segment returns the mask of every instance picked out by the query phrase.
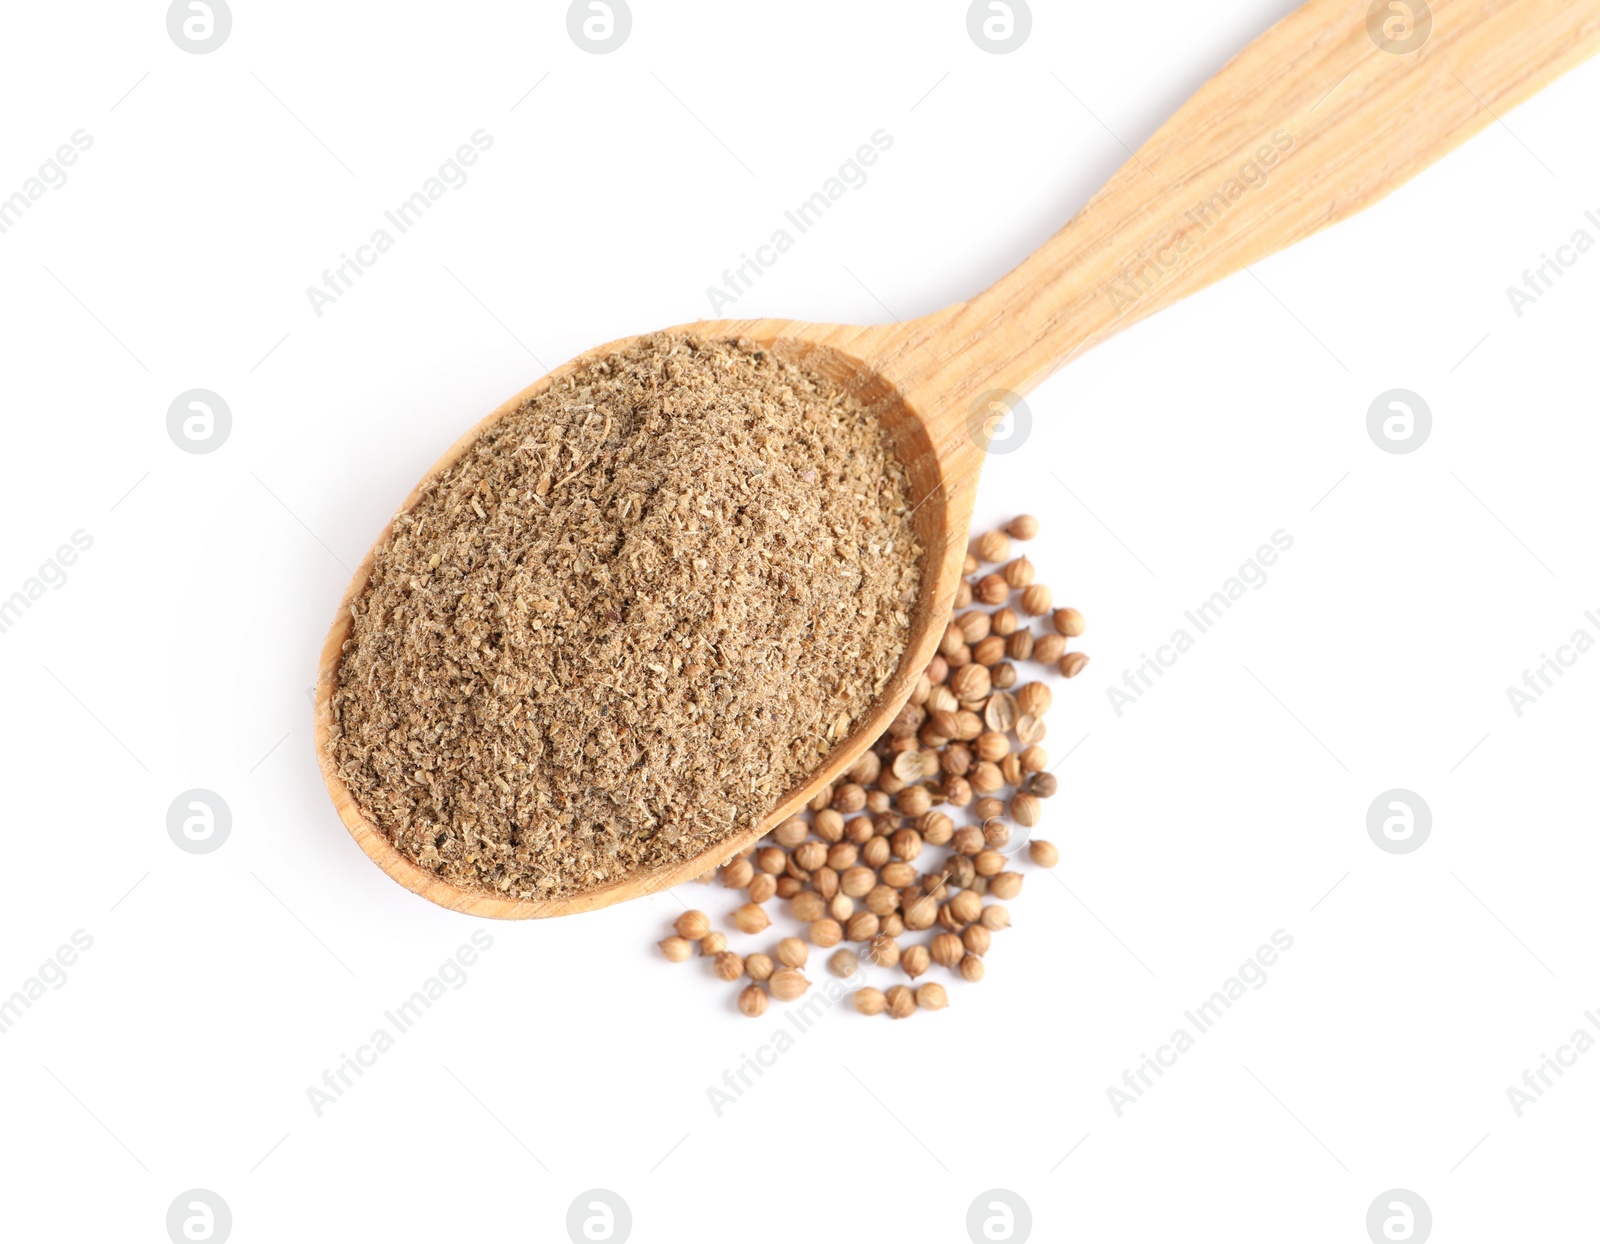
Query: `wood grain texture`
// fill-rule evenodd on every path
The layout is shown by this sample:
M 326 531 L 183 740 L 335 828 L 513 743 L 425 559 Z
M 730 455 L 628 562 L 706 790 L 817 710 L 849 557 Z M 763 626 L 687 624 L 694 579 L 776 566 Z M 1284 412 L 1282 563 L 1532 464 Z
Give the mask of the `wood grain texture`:
M 330 703 L 353 604 L 372 570 L 370 551 L 346 591 L 322 654 L 315 700 L 315 737 L 321 771 L 340 816 L 361 848 L 401 885 L 447 908 L 480 916 L 525 918 L 577 913 L 666 888 L 705 872 L 800 808 L 882 733 L 934 653 L 961 574 L 992 393 L 1022 395 L 1070 358 L 1166 306 L 1379 200 L 1561 74 L 1600 50 L 1600 0 L 1434 0 L 1430 38 L 1408 54 L 1383 50 L 1368 31 L 1369 0 L 1311 0 L 1248 47 L 1181 108 L 1064 228 L 994 286 L 966 302 L 904 324 L 863 327 L 767 319 L 701 322 L 676 329 L 719 338 L 747 338 L 851 387 L 876 411 L 908 469 L 918 506 L 914 520 L 925 550 L 923 588 L 905 657 L 878 704 L 804 787 L 791 793 L 760 826 L 693 859 L 558 901 L 509 900 L 453 886 L 406 860 L 362 814 L 332 765 Z M 488 426 L 588 358 L 624 347 L 632 338 L 596 348 L 515 395 L 451 446 L 426 479 L 452 465 Z M 421 483 L 403 503 L 409 511 L 421 497 Z

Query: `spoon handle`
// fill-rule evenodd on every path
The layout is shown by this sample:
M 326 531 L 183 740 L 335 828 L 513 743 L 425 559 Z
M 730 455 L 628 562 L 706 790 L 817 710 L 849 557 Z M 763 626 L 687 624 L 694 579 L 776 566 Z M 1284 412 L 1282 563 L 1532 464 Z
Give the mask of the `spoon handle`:
M 1432 0 L 1431 7 L 1420 0 L 1311 0 L 1245 49 L 1181 108 L 1074 218 L 1026 261 L 973 300 L 907 326 L 920 357 L 940 357 L 941 389 L 956 404 L 993 388 L 1024 392 L 1076 354 L 1153 313 L 1377 201 L 1600 48 L 1600 0 Z M 1532 151 L 1515 153 L 1536 177 L 1546 176 Z

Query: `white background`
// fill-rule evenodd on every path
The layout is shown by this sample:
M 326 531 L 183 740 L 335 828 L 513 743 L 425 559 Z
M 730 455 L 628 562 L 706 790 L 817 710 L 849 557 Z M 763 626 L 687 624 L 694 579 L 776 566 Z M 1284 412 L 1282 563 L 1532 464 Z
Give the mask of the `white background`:
M 718 1118 L 706 1090 L 784 1025 L 780 1006 L 752 1024 L 700 961 L 670 967 L 653 950 L 681 905 L 672 894 L 570 920 L 491 926 L 436 909 L 386 880 L 351 842 L 326 800 L 309 737 L 316 655 L 347 576 L 394 506 L 447 443 L 506 396 L 597 341 L 711 315 L 706 291 L 879 128 L 894 145 L 853 191 L 728 313 L 870 323 L 937 310 L 996 279 L 1072 214 L 1182 100 L 1291 3 L 1036 4 L 1032 38 L 1008 57 L 974 47 L 961 3 L 635 1 L 632 37 L 609 56 L 579 51 L 552 0 L 426 6 L 236 1 L 230 40 L 207 56 L 175 47 L 160 3 L 8 6 L 0 49 L 0 194 L 10 194 L 80 128 L 94 146 L 0 241 L 5 487 L 0 497 L 0 595 L 10 595 L 79 528 L 94 545 L 0 640 L 7 794 L 0 997 L 81 928 L 94 946 L 0 1041 L 0 1211 L 15 1239 L 162 1241 L 172 1198 L 201 1187 L 227 1200 L 237 1240 L 563 1239 L 568 1203 L 595 1186 L 627 1200 L 637 1240 L 895 1236 L 962 1241 L 972 1198 L 997 1186 L 1026 1199 L 1037 1239 L 1365 1241 L 1367 1206 L 1391 1187 L 1419 1194 L 1442 1241 L 1579 1238 L 1593 1176 L 1600 1054 L 1589 1055 L 1518 1119 L 1505 1092 L 1600 1008 L 1594 925 L 1593 655 L 1518 718 L 1505 692 L 1600 607 L 1593 543 L 1595 253 L 1518 319 L 1505 291 L 1600 209 L 1600 66 L 1577 71 L 1372 210 L 1124 334 L 1036 390 L 1028 451 L 991 461 L 979 521 L 1037 512 L 1041 576 L 1090 618 L 1088 672 L 1058 691 L 1050 742 L 1063 786 L 1041 831 L 1063 846 L 1055 879 L 1034 870 L 978 987 L 953 988 L 950 1010 L 897 1024 L 833 1011 Z M 305 292 L 480 128 L 494 140 L 469 177 L 319 318 Z M 481 926 L 494 944 L 449 995 L 319 1119 L 306 1093 Z M 1279 528 L 1295 545 L 1249 595 L 1120 718 L 1106 693 Z M 1279 928 L 1294 950 L 1121 1118 L 1106 1093 Z M 1427 398 L 1434 431 L 1415 454 L 1381 453 L 1365 431 L 1371 400 L 1401 386 Z M 217 453 L 182 454 L 164 428 L 172 398 L 200 386 L 226 398 L 234 427 Z M 227 800 L 233 834 L 214 855 L 186 855 L 166 835 L 168 804 L 194 786 Z M 1368 804 L 1395 786 L 1425 797 L 1435 824 L 1420 851 L 1390 856 L 1366 835 Z M 682 901 L 726 907 L 725 891 L 686 886 Z

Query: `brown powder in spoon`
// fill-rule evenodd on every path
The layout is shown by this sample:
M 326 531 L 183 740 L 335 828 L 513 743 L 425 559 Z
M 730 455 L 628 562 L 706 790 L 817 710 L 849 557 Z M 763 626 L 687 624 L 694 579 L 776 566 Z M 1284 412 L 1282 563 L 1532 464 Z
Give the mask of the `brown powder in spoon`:
M 810 774 L 874 703 L 904 652 L 920 574 L 907 477 L 873 415 L 841 388 L 747 344 L 660 335 L 587 364 L 491 427 L 396 523 L 357 602 L 333 697 L 332 758 L 358 805 L 408 859 L 456 884 L 515 897 L 562 897 L 691 856 L 755 823 Z

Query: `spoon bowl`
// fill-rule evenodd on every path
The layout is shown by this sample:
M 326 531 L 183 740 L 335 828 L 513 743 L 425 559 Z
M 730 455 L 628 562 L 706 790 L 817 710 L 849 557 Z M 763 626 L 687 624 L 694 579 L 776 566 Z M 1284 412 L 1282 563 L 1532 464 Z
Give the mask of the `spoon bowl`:
M 331 761 L 332 699 L 354 603 L 372 573 L 374 551 L 358 567 L 323 648 L 315 696 L 315 739 L 323 777 L 340 817 L 363 850 L 401 885 L 444 907 L 478 916 L 525 918 L 577 913 L 666 888 L 712 869 L 798 810 L 847 769 L 889 726 L 937 649 L 961 575 L 978 476 L 995 420 L 1020 407 L 1026 392 L 1073 356 L 1175 302 L 1374 203 L 1564 72 L 1600 50 L 1600 0 L 1399 0 L 1384 7 L 1364 0 L 1311 0 L 1250 45 L 1180 109 L 1070 222 L 994 286 L 967 301 L 905 324 L 864 327 L 771 319 L 698 322 L 673 330 L 711 339 L 746 339 L 848 389 L 874 412 L 909 475 L 923 557 L 921 588 L 902 661 L 877 702 L 819 768 L 748 831 L 677 864 L 633 872 L 606 885 L 559 899 L 517 900 L 456 886 L 408 861 L 362 813 Z M 455 463 L 488 427 L 590 358 L 627 347 L 631 338 L 590 350 L 522 391 L 457 440 L 424 478 L 424 483 Z M 400 508 L 410 510 L 423 496 L 420 483 Z M 1400 8 L 1418 21 L 1395 26 Z

